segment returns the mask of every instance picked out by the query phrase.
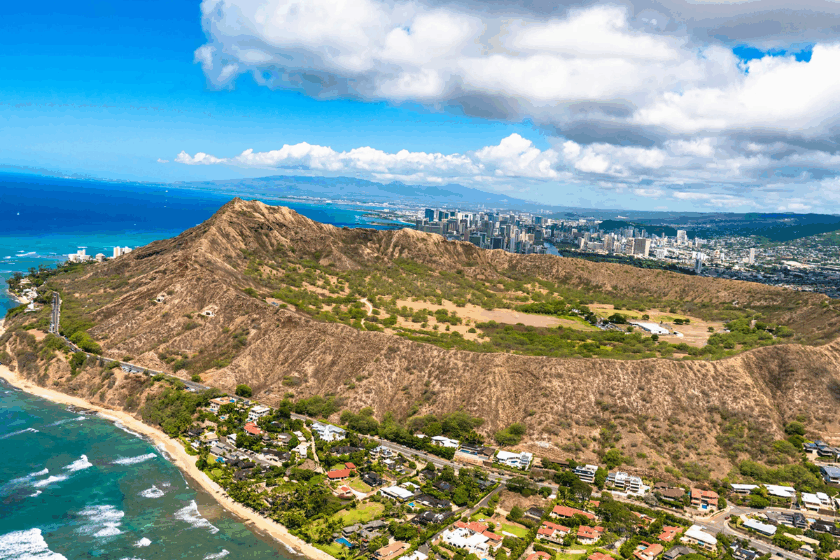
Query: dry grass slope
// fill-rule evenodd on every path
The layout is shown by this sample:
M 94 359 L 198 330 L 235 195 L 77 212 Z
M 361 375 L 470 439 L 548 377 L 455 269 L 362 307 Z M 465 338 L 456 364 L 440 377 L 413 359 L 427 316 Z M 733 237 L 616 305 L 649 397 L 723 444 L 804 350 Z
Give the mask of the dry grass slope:
M 616 445 L 641 468 L 702 462 L 721 475 L 729 470 L 735 457 L 715 443 L 724 418 L 741 418 L 770 441 L 783 437 L 782 425 L 799 415 L 807 415 L 810 430 L 826 435 L 840 431 L 833 413 L 840 398 L 840 343 L 834 341 L 840 328 L 840 315 L 824 297 L 765 286 L 547 256 L 526 256 L 486 250 L 411 230 L 391 231 L 351 230 L 315 223 L 290 210 L 237 199 L 224 206 L 213 218 L 175 238 L 153 243 L 117 260 L 90 268 L 84 275 L 58 276 L 54 281 L 67 298 L 92 302 L 91 286 L 99 286 L 99 303 L 91 314 L 96 326 L 89 331 L 109 356 L 133 355 L 135 363 L 167 371 L 177 356 L 202 364 L 204 381 L 231 392 L 238 382 L 252 385 L 256 397 L 272 404 L 290 390 L 297 396 L 340 395 L 348 408 L 372 407 L 378 414 L 441 413 L 462 409 L 487 420 L 481 430 L 488 434 L 515 421 L 527 423 L 530 441 L 549 442 L 538 449 L 542 455 L 585 458 L 606 447 L 610 434 L 622 434 Z M 828 343 L 821 346 L 790 344 L 761 348 L 719 361 L 564 359 L 507 354 L 454 351 L 377 332 L 364 332 L 345 325 L 321 322 L 291 310 L 273 306 L 242 291 L 260 286 L 244 273 L 246 254 L 268 259 L 279 249 L 342 270 L 357 270 L 406 258 L 438 270 L 462 270 L 470 279 L 495 279 L 501 271 L 532 275 L 582 289 L 649 295 L 692 302 L 778 308 L 778 320 L 793 327 L 803 343 Z M 72 381 L 75 390 L 120 402 L 101 388 L 102 380 L 80 377 Z M 118 374 L 113 384 L 128 394 L 141 382 Z M 43 382 L 67 377 L 69 369 L 61 364 L 52 366 Z M 102 287 L 102 278 L 121 278 L 114 288 Z M 200 312 L 212 308 L 215 316 L 205 317 Z

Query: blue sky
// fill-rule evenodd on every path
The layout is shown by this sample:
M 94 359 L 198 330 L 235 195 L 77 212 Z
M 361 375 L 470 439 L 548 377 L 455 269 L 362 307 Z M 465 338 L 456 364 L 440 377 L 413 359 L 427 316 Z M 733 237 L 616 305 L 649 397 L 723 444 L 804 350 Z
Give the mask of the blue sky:
M 198 4 L 184 1 L 132 0 L 121 2 L 64 2 L 18 3 L 5 9 L 0 44 L 4 56 L 0 60 L 0 121 L 5 132 L 0 139 L 0 164 L 38 167 L 111 178 L 166 181 L 268 175 L 264 170 L 158 165 L 158 158 L 171 159 L 181 151 L 203 151 L 234 155 L 247 148 L 265 150 L 305 141 L 344 150 L 368 144 L 387 151 L 409 150 L 466 151 L 516 132 L 527 133 L 541 141 L 530 125 L 495 122 L 427 110 L 416 104 L 398 108 L 386 102 L 368 103 L 343 100 L 319 101 L 295 92 L 275 91 L 256 86 L 248 76 L 241 77 L 232 89 L 209 87 L 200 66 L 194 63 L 194 51 L 205 42 Z M 49 24 L 44 26 L 44 13 L 50 13 Z
M 218 179 L 299 173 L 438 184 L 456 183 L 557 204 L 643 209 L 840 212 L 840 156 L 838 145 L 840 79 L 835 71 L 840 60 L 840 7 L 815 0 L 802 0 L 800 11 L 776 10 L 770 2 L 660 0 L 655 11 L 643 0 L 618 3 L 576 0 L 514 2 L 443 0 L 410 3 L 370 0 L 206 0 L 202 3 L 149 1 L 46 3 L 6 5 L 0 29 L 0 124 L 0 165 L 29 167 L 108 178 L 159 181 Z

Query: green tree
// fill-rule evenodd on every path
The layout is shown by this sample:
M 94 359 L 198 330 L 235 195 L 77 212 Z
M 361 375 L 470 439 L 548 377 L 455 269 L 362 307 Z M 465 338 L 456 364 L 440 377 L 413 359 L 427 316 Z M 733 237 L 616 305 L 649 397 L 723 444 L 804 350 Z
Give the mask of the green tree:
M 236 386 L 235 393 L 236 395 L 245 398 L 250 398 L 252 395 L 252 390 L 249 385 L 243 384 L 239 384 Z

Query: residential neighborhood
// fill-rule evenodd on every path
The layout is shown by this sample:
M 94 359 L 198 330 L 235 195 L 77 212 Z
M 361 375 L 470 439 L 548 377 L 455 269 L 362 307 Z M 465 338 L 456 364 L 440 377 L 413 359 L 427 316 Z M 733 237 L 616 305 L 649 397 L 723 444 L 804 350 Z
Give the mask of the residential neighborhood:
M 803 442 L 802 453 L 819 487 L 740 481 L 687 485 L 592 463 L 554 462 L 523 450 L 486 447 L 473 433 L 466 441 L 452 433 L 428 437 L 419 433 L 399 443 L 292 411 L 304 408 L 288 401 L 276 409 L 238 397 L 221 396 L 208 399 L 198 418 L 181 439 L 188 451 L 198 457 L 197 465 L 224 488 L 229 496 L 287 527 L 296 536 L 337 558 L 444 560 L 661 560 L 712 558 L 793 560 L 838 558 L 836 512 L 840 471 L 833 448 L 821 442 Z

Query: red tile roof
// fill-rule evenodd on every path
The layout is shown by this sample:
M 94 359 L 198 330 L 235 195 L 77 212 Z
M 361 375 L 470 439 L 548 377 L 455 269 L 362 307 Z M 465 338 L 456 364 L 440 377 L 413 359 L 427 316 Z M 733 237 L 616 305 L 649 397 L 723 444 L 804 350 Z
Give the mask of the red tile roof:
M 650 560 L 654 559 L 662 553 L 665 549 L 659 543 L 650 545 L 645 548 L 634 551 L 633 555 L 640 560 Z
M 461 521 L 457 521 L 455 524 L 455 527 L 458 528 L 467 528 L 468 526 L 465 522 Z
M 331 479 L 341 479 L 349 477 L 351 473 L 350 469 L 342 469 L 338 470 L 328 471 L 327 476 Z
M 570 518 L 577 514 L 582 515 L 589 519 L 593 520 L 595 519 L 595 515 L 589 512 L 583 511 L 578 509 L 572 508 L 566 506 L 558 505 L 553 508 L 552 513 L 561 517 Z
M 247 422 L 244 427 L 244 430 L 250 434 L 255 435 L 261 435 L 262 431 L 257 425 L 252 422 Z
M 579 526 L 577 534 L 579 538 L 591 539 L 595 539 L 600 538 L 600 535 L 604 532 L 604 528 L 599 526 L 600 527 Z
M 658 537 L 659 540 L 666 542 L 670 542 L 683 530 L 681 527 L 663 526 L 663 531 Z
M 526 560 L 539 560 L 542 558 L 546 559 L 550 559 L 552 557 L 549 554 L 541 551 L 538 551 L 528 556 Z
M 356 469 L 356 467 L 352 462 L 348 462 L 344 464 L 347 469 L 354 470 Z
M 545 527 L 553 531 L 560 531 L 566 533 L 570 532 L 570 528 L 565 526 L 548 521 L 545 521 L 541 524 Z
M 482 534 L 490 540 L 496 543 L 503 541 L 503 537 L 494 533 L 493 533 L 488 530 L 487 530 L 482 533 Z
M 467 528 L 472 532 L 481 534 L 488 530 L 488 526 L 482 523 L 476 522 L 471 522 L 467 524 Z
M 594 553 L 590 555 L 587 559 L 588 560 L 613 560 L 615 559 L 611 556 L 600 552 L 594 552 Z

